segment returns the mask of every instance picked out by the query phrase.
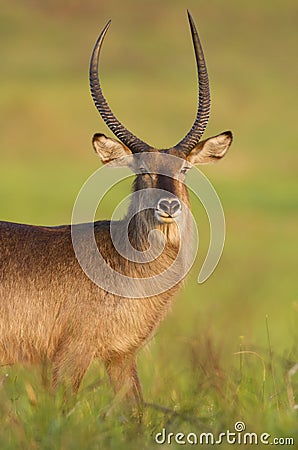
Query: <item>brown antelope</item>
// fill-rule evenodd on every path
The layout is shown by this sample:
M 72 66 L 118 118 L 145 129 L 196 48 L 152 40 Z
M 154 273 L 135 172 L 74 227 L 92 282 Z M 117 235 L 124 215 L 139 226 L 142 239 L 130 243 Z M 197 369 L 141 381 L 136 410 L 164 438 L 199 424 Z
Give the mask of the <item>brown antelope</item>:
M 94 358 L 100 358 L 104 363 L 115 392 L 125 392 L 125 396 L 141 404 L 142 394 L 136 366 L 136 356 L 138 351 L 151 337 L 170 309 L 173 296 L 178 290 L 182 280 L 160 293 L 151 295 L 146 291 L 143 298 L 130 298 L 112 293 L 92 282 L 82 269 L 76 257 L 72 242 L 71 225 L 49 227 L 0 222 L 0 362 L 1 366 L 19 363 L 33 363 L 47 361 L 53 366 L 53 387 L 62 380 L 70 382 L 76 392 L 88 367 Z M 198 107 L 195 121 L 190 131 L 177 145 L 168 149 L 158 150 L 145 143 L 126 129 L 114 115 L 104 97 L 98 76 L 98 64 L 101 47 L 110 23 L 105 26 L 94 47 L 90 65 L 90 83 L 93 100 L 104 122 L 120 141 L 96 133 L 93 138 L 93 147 L 104 164 L 122 160 L 126 156 L 132 156 L 130 165 L 137 174 L 133 186 L 133 192 L 151 192 L 154 205 L 147 209 L 138 209 L 137 201 L 142 201 L 142 194 L 128 207 L 134 213 L 127 228 L 127 217 L 118 221 L 99 221 L 92 223 L 97 248 L 109 267 L 129 278 L 141 281 L 162 273 L 173 263 L 181 246 L 181 263 L 189 252 L 188 233 L 188 222 L 178 230 L 177 223 L 183 221 L 184 209 L 181 204 L 189 206 L 189 196 L 184 182 L 186 170 L 193 164 L 203 164 L 216 161 L 225 155 L 232 141 L 232 133 L 228 131 L 200 142 L 209 118 L 210 102 L 208 75 L 202 48 L 193 19 L 188 13 L 197 66 L 199 85 Z M 149 244 L 148 237 L 151 230 L 162 232 L 165 238 L 163 250 L 154 260 L 137 262 L 129 260 L 117 252 L 111 239 L 110 228 L 112 224 L 121 240 L 127 229 L 130 243 L 138 252 L 147 252 Z M 84 248 L 84 225 L 77 225 L 82 249 L 92 266 L 92 257 L 87 244 Z M 176 162 L 167 167 L 168 175 L 160 174 L 160 168 L 163 164 L 162 155 L 174 155 Z M 143 158 L 146 153 L 153 157 L 145 164 Z

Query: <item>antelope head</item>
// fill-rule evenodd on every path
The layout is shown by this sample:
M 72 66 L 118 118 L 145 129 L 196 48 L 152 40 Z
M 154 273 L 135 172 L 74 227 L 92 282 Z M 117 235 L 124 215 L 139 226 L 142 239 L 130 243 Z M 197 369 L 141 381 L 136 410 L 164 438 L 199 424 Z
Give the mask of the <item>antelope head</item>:
M 119 161 L 133 161 L 128 163 L 137 175 L 134 184 L 134 192 L 146 190 L 147 195 L 151 196 L 151 219 L 155 220 L 157 224 L 168 225 L 178 220 L 184 211 L 181 203 L 189 204 L 187 189 L 184 182 L 186 172 L 190 169 L 192 165 L 207 164 L 221 159 L 226 153 L 232 141 L 232 133 L 227 131 L 213 137 L 200 141 L 208 122 L 210 110 L 210 95 L 208 75 L 203 51 L 195 24 L 189 12 L 188 16 L 195 54 L 197 67 L 199 91 L 196 117 L 192 127 L 185 137 L 173 147 L 166 149 L 157 149 L 144 142 L 124 127 L 111 110 L 103 94 L 98 75 L 98 66 L 100 53 L 104 39 L 111 22 L 109 21 L 99 36 L 93 51 L 90 64 L 90 81 L 91 93 L 96 107 L 105 123 L 119 140 L 107 137 L 103 134 L 96 133 L 93 138 L 93 146 L 104 164 Z M 176 158 L 164 158 L 163 155 L 171 155 Z M 123 158 L 129 155 L 133 158 Z M 150 191 L 150 187 L 155 189 Z

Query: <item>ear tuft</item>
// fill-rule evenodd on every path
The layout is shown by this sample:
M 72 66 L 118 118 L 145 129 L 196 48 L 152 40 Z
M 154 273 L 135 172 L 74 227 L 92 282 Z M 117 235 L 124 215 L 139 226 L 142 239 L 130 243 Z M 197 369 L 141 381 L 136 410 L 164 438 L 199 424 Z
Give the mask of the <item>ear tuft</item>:
M 226 131 L 222 133 L 220 134 L 222 135 L 218 135 L 224 137 L 225 139 L 226 137 L 227 143 L 228 141 L 230 146 L 233 141 L 233 135 L 231 131 Z
M 107 139 L 107 137 L 102 133 L 96 133 L 93 135 L 92 142 L 93 146 L 95 142 L 96 141 L 103 139 Z
M 229 130 L 230 131 L 226 131 L 220 134 L 225 135 L 231 139 L 233 139 L 233 135 L 231 131 Z

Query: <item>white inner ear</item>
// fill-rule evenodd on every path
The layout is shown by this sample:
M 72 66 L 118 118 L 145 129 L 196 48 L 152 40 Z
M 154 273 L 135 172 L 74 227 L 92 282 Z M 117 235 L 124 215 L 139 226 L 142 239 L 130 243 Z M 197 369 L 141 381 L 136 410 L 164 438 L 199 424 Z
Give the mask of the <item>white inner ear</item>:
M 229 148 L 232 141 L 232 136 L 226 133 L 222 133 L 222 134 L 209 138 L 197 144 L 190 154 L 188 160 L 193 164 L 206 164 L 213 163 L 220 159 L 225 155 Z
M 223 157 L 227 151 L 231 142 L 229 137 L 225 135 L 220 135 L 213 138 L 211 138 L 206 142 L 207 150 L 208 154 L 213 155 L 217 157 Z
M 93 141 L 93 145 L 95 150 L 99 155 L 103 163 L 107 163 L 118 159 L 127 156 L 132 155 L 130 150 L 124 145 L 120 142 L 112 138 L 108 138 L 103 135 L 95 137 Z

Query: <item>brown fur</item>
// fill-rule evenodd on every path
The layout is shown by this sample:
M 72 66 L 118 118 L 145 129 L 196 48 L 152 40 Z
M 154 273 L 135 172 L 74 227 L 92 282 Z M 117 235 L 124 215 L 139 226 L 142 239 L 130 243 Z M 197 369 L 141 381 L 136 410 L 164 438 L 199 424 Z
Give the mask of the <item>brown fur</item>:
M 115 392 L 124 391 L 127 397 L 141 403 L 142 395 L 136 367 L 136 353 L 151 338 L 159 324 L 166 316 L 170 308 L 173 296 L 177 292 L 183 280 L 161 294 L 139 299 L 120 297 L 101 289 L 86 276 L 79 264 L 74 253 L 71 236 L 71 226 L 46 227 L 0 222 L 0 365 L 23 363 L 50 362 L 53 367 L 53 384 L 55 388 L 60 380 L 70 381 L 75 391 L 79 388 L 82 379 L 93 358 L 100 358 L 104 363 Z M 134 215 L 128 228 L 131 245 L 141 252 L 149 248 L 148 235 L 154 228 L 162 231 L 167 240 L 163 251 L 153 262 L 131 262 L 118 254 L 111 239 L 109 221 L 94 222 L 94 233 L 97 245 L 105 261 L 118 272 L 134 278 L 146 278 L 159 274 L 168 268 L 177 257 L 180 244 L 182 249 L 179 262 L 184 265 L 188 259 L 190 244 L 191 226 L 182 210 L 181 237 L 175 222 L 165 224 L 156 219 L 153 209 L 147 209 Z M 189 199 L 181 169 L 184 163 L 182 159 L 170 169 L 173 176 L 155 175 L 163 161 L 158 159 L 159 153 L 155 151 L 151 172 L 137 175 L 133 187 L 133 191 L 140 191 L 139 204 L 148 196 L 148 188 L 162 189 L 189 205 Z M 219 142 L 221 152 L 224 145 L 228 149 L 232 136 L 224 134 L 200 143 L 200 159 L 204 159 L 204 142 L 206 142 L 206 158 L 210 158 L 210 142 Z M 76 225 L 80 244 L 91 267 L 95 267 L 91 250 L 85 245 L 86 225 Z M 112 160 L 114 140 L 105 139 L 110 145 L 105 147 L 100 142 L 99 155 L 104 147 L 104 162 Z M 121 240 L 127 224 L 125 219 L 113 223 L 117 228 L 116 236 Z M 132 202 L 128 212 L 138 212 L 140 205 Z M 124 155 L 130 151 L 123 147 Z M 156 196 L 156 203 L 161 199 Z
M 150 338 L 169 310 L 173 296 L 183 281 L 177 278 L 189 264 L 191 252 L 191 222 L 187 211 L 189 204 L 188 193 L 184 183 L 184 175 L 190 164 L 203 164 L 223 158 L 232 141 L 231 131 L 199 142 L 207 124 L 210 107 L 210 97 L 207 71 L 201 46 L 194 22 L 188 12 L 198 68 L 199 84 L 199 97 L 197 117 L 189 133 L 173 148 L 158 151 L 134 136 L 114 116 L 103 95 L 98 77 L 98 59 L 102 43 L 110 23 L 105 26 L 95 45 L 90 64 L 90 88 L 96 106 L 105 123 L 122 142 L 99 133 L 95 134 L 92 142 L 103 163 L 126 164 L 138 174 L 133 186 L 137 198 L 131 202 L 126 219 L 116 222 L 102 221 L 93 223 L 96 244 L 106 264 L 99 265 L 87 239 L 89 224 L 76 225 L 76 242 L 91 272 L 101 270 L 101 274 L 113 285 L 124 282 L 103 269 L 106 265 L 127 277 L 140 279 L 133 283 L 138 286 L 138 298 L 129 298 L 111 293 L 92 282 L 81 268 L 73 248 L 71 226 L 51 227 L 41 227 L 4 222 L 0 222 L 0 365 L 20 363 L 50 362 L 53 366 L 53 384 L 55 388 L 60 380 L 70 381 L 76 392 L 89 365 L 94 358 L 100 358 L 104 363 L 113 386 L 116 392 L 124 391 L 128 398 L 133 398 L 140 404 L 143 400 L 136 367 L 136 353 Z M 116 249 L 119 243 L 129 248 L 125 238 L 127 228 L 130 245 L 140 252 L 157 256 L 150 261 L 133 262 L 127 257 L 121 256 Z M 165 281 L 173 282 L 159 295 L 144 289 L 145 280 L 150 278 L 153 288 Z M 111 223 L 115 228 L 117 243 L 112 241 L 110 230 Z M 154 252 L 162 242 L 166 244 L 161 253 Z M 162 158 L 165 153 L 179 158 Z M 150 153 L 151 158 L 145 160 L 144 151 Z M 151 201 L 149 210 L 145 208 L 149 197 Z M 151 279 L 160 274 L 159 281 Z M 172 263 L 179 261 L 179 267 Z
M 70 226 L 54 227 L 42 227 L 0 222 L 0 365 L 22 362 L 31 363 L 46 360 L 53 363 L 55 387 L 59 379 L 71 379 L 75 390 L 79 387 L 81 380 L 91 361 L 98 356 L 106 365 L 112 383 L 117 391 L 126 384 L 129 396 L 133 395 L 140 399 L 141 391 L 136 370 L 135 356 L 138 350 L 152 335 L 169 310 L 172 296 L 177 291 L 178 285 L 158 296 L 142 299 L 121 298 L 104 291 L 91 282 L 78 264 L 72 246 Z M 96 240 L 101 253 L 107 262 L 121 273 L 136 277 L 147 277 L 157 274 L 175 259 L 179 245 L 176 224 L 157 225 L 152 212 L 144 212 L 136 216 L 130 227 L 131 243 L 140 250 L 147 248 L 146 231 L 158 227 L 164 231 L 167 237 L 167 245 L 162 255 L 151 264 L 131 263 L 118 255 L 110 238 L 108 221 L 96 222 L 94 225 Z M 146 175 L 137 177 L 135 189 L 150 185 Z M 120 237 L 125 220 L 118 223 Z M 84 227 L 81 226 L 82 240 L 84 239 Z M 188 196 L 185 188 L 183 188 L 186 202 Z

